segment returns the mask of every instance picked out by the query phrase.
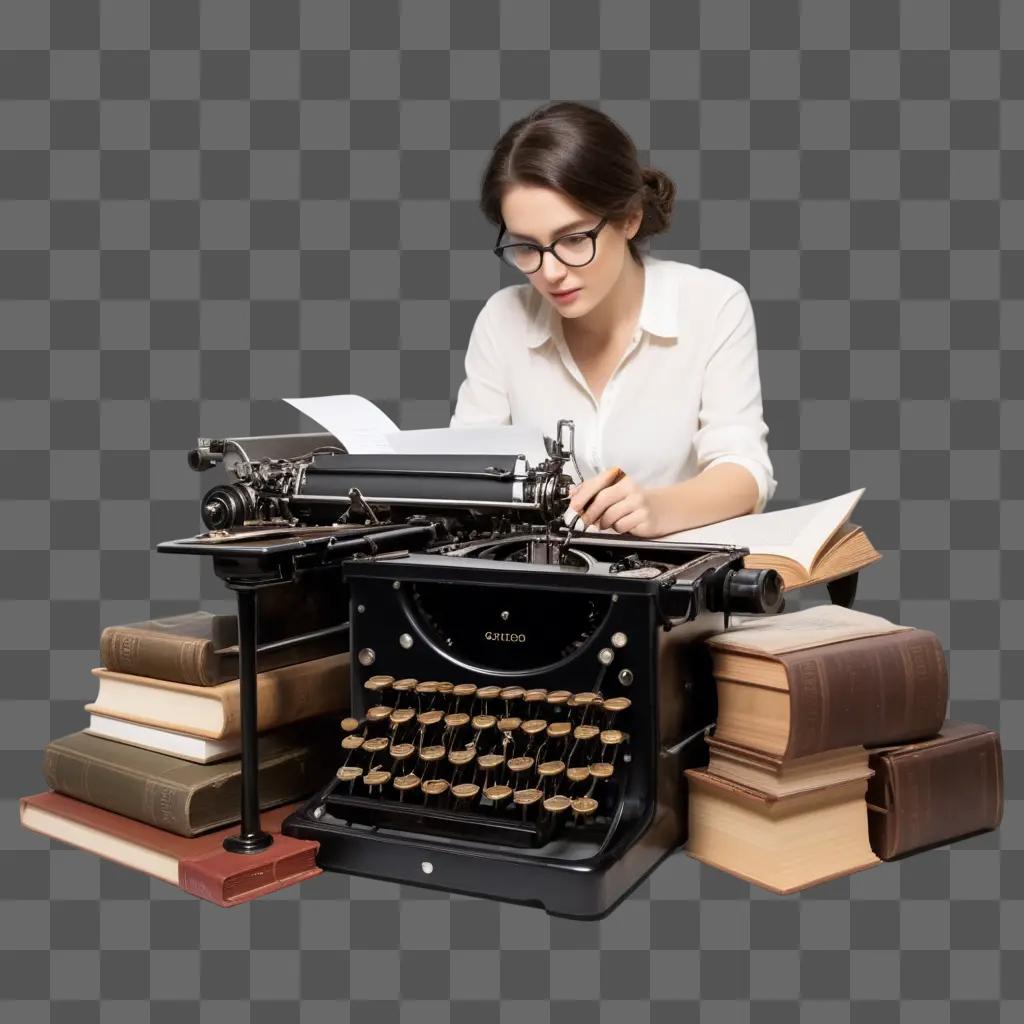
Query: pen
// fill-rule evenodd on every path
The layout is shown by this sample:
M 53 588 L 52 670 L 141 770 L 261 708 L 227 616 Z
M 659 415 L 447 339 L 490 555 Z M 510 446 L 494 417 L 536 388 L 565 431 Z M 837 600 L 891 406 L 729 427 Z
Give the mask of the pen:
M 620 467 L 615 467 L 615 471 L 610 481 L 590 497 L 584 506 L 575 516 L 569 526 L 568 532 L 562 543 L 560 550 L 564 552 L 570 541 L 576 526 L 580 518 L 589 508 L 597 496 L 605 489 L 614 485 L 623 479 L 626 475 L 624 470 Z

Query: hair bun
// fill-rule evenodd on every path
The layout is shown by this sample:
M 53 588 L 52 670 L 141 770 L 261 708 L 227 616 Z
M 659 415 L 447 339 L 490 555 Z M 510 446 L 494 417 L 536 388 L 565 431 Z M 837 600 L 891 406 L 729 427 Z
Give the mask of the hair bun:
M 676 190 L 674 183 L 665 173 L 657 169 L 648 167 L 643 169 L 641 173 L 644 188 L 643 205 L 644 212 L 641 226 L 638 232 L 638 237 L 644 237 L 664 231 L 670 223 Z

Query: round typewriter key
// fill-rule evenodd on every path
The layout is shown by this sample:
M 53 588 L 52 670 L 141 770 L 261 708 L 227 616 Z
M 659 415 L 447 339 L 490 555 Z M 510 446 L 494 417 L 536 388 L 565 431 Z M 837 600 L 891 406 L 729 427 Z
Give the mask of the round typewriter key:
M 452 750 L 448 755 L 448 760 L 454 765 L 459 766 L 464 765 L 472 761 L 476 756 L 476 747 L 471 747 L 461 750 Z
M 477 698 L 484 701 L 487 701 L 498 697 L 502 689 L 495 685 L 487 685 L 489 686 L 479 687 L 476 694 Z
M 344 782 L 350 782 L 362 776 L 363 772 L 361 768 L 353 766 L 343 766 L 337 770 L 337 778 Z
M 427 726 L 435 725 L 443 720 L 444 714 L 441 710 L 431 710 L 420 713 L 417 717 L 417 721 L 420 725 Z
M 543 719 L 532 719 L 523 723 L 521 727 L 523 732 L 532 737 L 544 732 L 548 725 L 547 721 Z
M 420 778 L 414 773 L 410 773 L 405 775 L 397 777 L 393 780 L 393 786 L 402 793 L 419 787 L 420 783 Z
M 477 688 L 475 684 L 469 683 L 461 683 L 454 686 L 452 693 L 457 698 L 470 697 L 476 694 Z
M 523 699 L 528 703 L 533 703 L 543 701 L 547 698 L 547 690 L 543 688 L 528 689 L 523 696 Z
M 415 717 L 415 712 L 413 708 L 408 707 L 397 708 L 392 711 L 390 718 L 392 724 L 397 725 L 405 724 Z
M 365 740 L 363 744 L 363 749 L 371 753 L 376 753 L 386 749 L 389 745 L 389 740 L 385 737 L 378 737 Z
M 356 750 L 363 746 L 365 741 L 363 737 L 358 735 L 349 735 L 344 737 L 341 744 L 342 748 L 346 750 Z
M 617 713 L 627 710 L 631 705 L 630 699 L 625 697 L 615 697 L 604 700 L 603 705 L 603 710 L 612 713 Z
M 513 791 L 509 786 L 500 784 L 491 786 L 484 790 L 484 796 L 496 804 L 503 802 L 512 796 Z
M 623 743 L 625 739 L 625 735 L 622 731 L 614 729 L 609 729 L 601 732 L 600 739 L 603 744 L 610 746 L 617 745 Z
M 371 676 L 364 682 L 364 688 L 373 691 L 378 691 L 391 687 L 395 680 L 393 676 L 380 674 Z
M 611 777 L 614 771 L 613 765 L 606 762 L 596 762 L 591 764 L 589 769 L 592 777 L 596 779 L 606 779 Z
M 430 796 L 438 796 L 446 792 L 449 787 L 448 781 L 443 779 L 433 779 L 421 782 L 421 788 L 425 795 Z
M 356 718 L 351 717 L 347 717 L 342 719 L 340 724 L 342 731 L 348 732 L 352 732 L 359 727 L 360 723 Z
M 526 691 L 522 686 L 510 686 L 501 689 L 499 695 L 501 699 L 508 701 L 519 699 L 523 697 Z
M 497 724 L 497 717 L 487 714 L 477 714 L 472 719 L 473 728 L 481 731 L 492 728 Z
M 402 678 L 395 681 L 392 685 L 393 692 L 405 693 L 414 690 L 418 682 L 415 678 Z
M 594 813 L 598 807 L 598 801 L 591 797 L 584 797 L 574 798 L 571 803 L 573 811 L 577 814 L 586 817 Z
M 571 805 L 571 801 L 567 796 L 561 795 L 554 795 L 544 800 L 543 805 L 544 809 L 550 813 L 561 814 L 568 810 Z
M 584 691 L 573 694 L 572 700 L 573 706 L 587 706 L 595 702 L 600 700 L 599 694 L 591 691 Z
M 517 729 L 521 726 L 522 722 L 521 718 L 513 716 L 498 719 L 497 726 L 500 731 L 506 733 L 511 732 Z
M 590 777 L 590 771 L 589 766 L 577 766 L 567 768 L 566 775 L 570 782 L 577 783 L 584 781 Z
M 375 770 L 366 773 L 363 777 L 364 783 L 369 787 L 376 786 L 380 786 L 388 782 L 391 777 L 391 772 L 384 770 Z
M 459 800 L 470 799 L 476 796 L 480 791 L 479 785 L 472 783 L 462 783 L 452 787 L 451 791 L 454 797 Z
M 452 695 L 454 688 L 454 684 L 449 681 L 439 681 L 437 685 L 437 692 L 446 696 Z
M 447 750 L 443 745 L 433 745 L 421 748 L 419 756 L 422 760 L 430 762 L 439 760 L 445 757 Z
M 574 731 L 574 738 L 583 741 L 589 740 L 599 735 L 600 731 L 597 726 L 589 725 L 579 725 Z
M 438 681 L 422 681 L 416 685 L 415 690 L 416 694 L 434 694 L 438 692 Z
M 566 766 L 563 761 L 558 760 L 553 761 L 548 761 L 543 763 L 538 766 L 538 774 L 543 777 L 551 777 L 560 774 L 565 771 Z
M 572 695 L 568 690 L 556 690 L 548 693 L 546 697 L 546 703 L 554 705 L 560 705 L 568 702 Z
M 532 788 L 514 791 L 513 800 L 516 805 L 525 807 L 534 804 L 541 799 L 543 795 L 540 789 Z
M 533 766 L 534 762 L 533 758 L 526 756 L 513 758 L 508 761 L 508 767 L 511 772 L 518 773 L 529 770 Z
M 444 716 L 444 722 L 447 727 L 453 729 L 461 728 L 470 722 L 470 716 L 462 712 L 450 712 Z
M 389 751 L 392 757 L 397 761 L 405 760 L 414 754 L 416 750 L 415 746 L 411 743 L 402 743 L 398 744 L 392 744 Z
M 489 771 L 499 766 L 504 763 L 504 758 L 501 754 L 493 753 L 479 755 L 477 762 L 480 768 Z
M 390 718 L 391 714 L 395 709 L 389 706 L 383 705 L 378 705 L 368 709 L 366 715 L 367 721 L 373 723 L 380 722 Z
M 572 726 L 570 722 L 566 721 L 560 721 L 558 722 L 552 722 L 548 727 L 548 736 L 554 738 L 561 738 L 567 736 L 572 730 Z

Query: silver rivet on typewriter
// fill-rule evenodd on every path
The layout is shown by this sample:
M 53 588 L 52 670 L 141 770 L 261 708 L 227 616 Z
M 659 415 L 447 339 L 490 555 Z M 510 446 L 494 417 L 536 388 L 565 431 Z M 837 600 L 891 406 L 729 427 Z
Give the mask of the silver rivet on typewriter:
M 399 589 L 401 584 L 401 581 L 395 580 L 392 585 L 393 589 Z
M 627 668 L 620 670 L 618 677 L 620 684 L 624 686 L 630 686 L 633 681 L 633 672 Z
M 318 819 L 322 817 L 324 810 L 323 806 L 317 806 L 313 811 L 313 816 Z
M 510 613 L 506 610 L 504 610 L 500 614 L 500 618 L 504 621 L 508 621 Z
M 611 642 L 614 648 L 621 648 L 625 646 L 627 642 L 627 637 L 625 633 L 621 632 L 616 632 L 611 637 Z
M 433 873 L 434 868 L 432 863 L 428 861 L 421 862 L 421 869 L 423 873 L 428 875 Z
M 610 648 L 605 647 L 598 652 L 598 659 L 602 664 L 607 665 L 613 661 L 614 657 L 614 651 Z
M 361 604 L 360 603 L 357 607 L 357 611 L 360 613 L 364 613 L 365 611 L 365 605 Z
M 413 644 L 413 639 L 411 635 L 407 633 L 402 633 L 399 638 L 400 646 L 404 649 L 409 649 Z
M 371 648 L 362 648 L 358 654 L 358 660 L 361 665 L 366 666 L 372 665 L 375 661 L 375 651 Z

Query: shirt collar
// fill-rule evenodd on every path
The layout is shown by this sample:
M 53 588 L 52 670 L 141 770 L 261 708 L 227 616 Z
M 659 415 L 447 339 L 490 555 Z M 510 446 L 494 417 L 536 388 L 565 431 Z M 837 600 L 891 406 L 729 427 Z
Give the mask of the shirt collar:
M 661 260 L 645 254 L 642 259 L 645 270 L 645 288 L 639 319 L 639 327 L 653 336 L 676 340 L 678 336 L 679 292 L 669 261 Z M 527 285 L 531 302 L 526 342 L 529 348 L 537 348 L 556 334 L 561 337 L 560 315 L 532 286 Z

